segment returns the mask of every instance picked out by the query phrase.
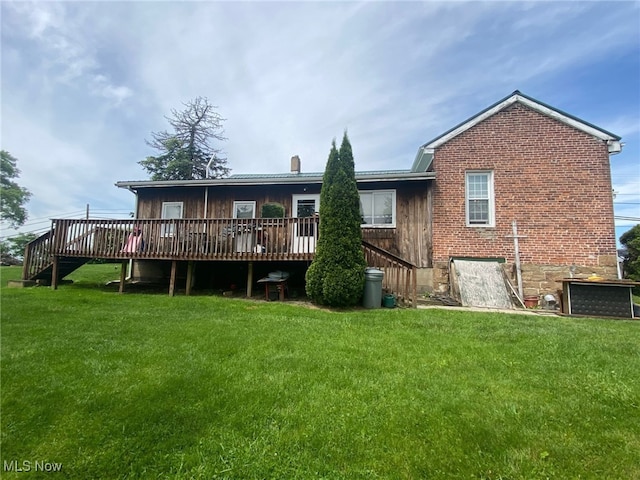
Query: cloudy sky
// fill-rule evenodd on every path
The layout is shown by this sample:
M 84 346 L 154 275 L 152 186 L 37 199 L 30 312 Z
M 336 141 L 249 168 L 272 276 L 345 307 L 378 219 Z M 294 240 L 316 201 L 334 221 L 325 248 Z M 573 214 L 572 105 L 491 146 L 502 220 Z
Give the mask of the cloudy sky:
M 1 146 L 17 158 L 22 172 L 19 183 L 34 193 L 29 205 L 30 218 L 22 231 L 47 230 L 50 218 L 83 217 L 87 203 L 93 217 L 124 218 L 133 210 L 133 194 L 113 186 L 116 181 L 149 178 L 137 162 L 154 153 L 145 143 L 151 132 L 168 128 L 164 116 L 196 96 L 206 96 L 224 118 L 226 141 L 221 145 L 233 173 L 286 173 L 291 155 L 301 156 L 303 172 L 323 171 L 332 139 L 348 129 L 358 170 L 409 168 L 419 146 L 517 89 L 526 94 L 623 137 L 624 151 L 611 159 L 619 235 L 640 219 L 640 3 L 636 2 L 337 2 L 21 2 L 1 1 Z M 3 237 L 15 231 L 3 229 Z

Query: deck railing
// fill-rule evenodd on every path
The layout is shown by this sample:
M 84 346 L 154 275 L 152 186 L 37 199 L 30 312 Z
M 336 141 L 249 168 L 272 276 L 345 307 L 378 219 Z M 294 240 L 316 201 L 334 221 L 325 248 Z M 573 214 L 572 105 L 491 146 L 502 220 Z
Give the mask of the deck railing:
M 382 287 L 384 291 L 394 294 L 400 302 L 416 307 L 417 301 L 417 267 L 395 255 L 368 242 L 362 241 L 363 249 L 367 265 L 380 269 L 384 272 Z
M 53 256 L 111 259 L 224 260 L 313 260 L 318 234 L 318 217 L 301 218 L 257 219 L 179 219 L 111 220 L 69 219 L 53 220 L 51 230 L 28 244 L 25 251 L 23 278 L 30 278 L 52 263 Z M 363 241 L 363 249 L 367 265 L 381 269 L 384 273 L 383 289 L 396 295 L 399 301 L 415 306 L 417 299 L 416 266 L 385 250 Z
M 318 232 L 317 217 L 301 218 L 255 219 L 188 219 L 88 220 L 68 219 L 54 220 L 51 238 L 48 245 L 51 255 L 112 259 L 234 260 L 309 260 L 313 258 Z
M 49 231 L 28 243 L 25 247 L 25 251 L 23 263 L 23 279 L 28 279 L 35 275 L 51 263 L 51 244 L 52 232 Z

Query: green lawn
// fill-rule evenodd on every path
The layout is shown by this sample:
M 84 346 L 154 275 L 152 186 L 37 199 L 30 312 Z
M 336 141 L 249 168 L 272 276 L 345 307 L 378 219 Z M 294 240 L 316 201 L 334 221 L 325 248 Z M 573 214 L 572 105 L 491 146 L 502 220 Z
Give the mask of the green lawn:
M 237 479 L 286 478 L 367 479 L 371 478 L 532 479 L 640 479 L 640 322 L 479 313 L 444 310 L 381 309 L 332 312 L 294 304 L 269 303 L 206 295 L 169 297 L 165 294 L 119 293 L 100 284 L 119 275 L 115 265 L 87 265 L 75 273 L 76 282 L 53 291 L 49 288 L 7 289 L 6 280 L 20 276 L 17 268 L 3 267 L 1 298 L 1 478 L 222 478 Z M 37 461 L 63 464 L 59 473 L 36 472 Z M 30 473 L 15 473 L 15 462 Z

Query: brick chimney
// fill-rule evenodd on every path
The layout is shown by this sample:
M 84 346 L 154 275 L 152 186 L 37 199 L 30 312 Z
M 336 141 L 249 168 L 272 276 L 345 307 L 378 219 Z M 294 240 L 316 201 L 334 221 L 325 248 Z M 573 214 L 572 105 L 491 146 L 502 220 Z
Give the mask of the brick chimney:
M 291 173 L 299 174 L 301 171 L 301 163 L 300 159 L 298 155 L 295 155 L 291 157 Z

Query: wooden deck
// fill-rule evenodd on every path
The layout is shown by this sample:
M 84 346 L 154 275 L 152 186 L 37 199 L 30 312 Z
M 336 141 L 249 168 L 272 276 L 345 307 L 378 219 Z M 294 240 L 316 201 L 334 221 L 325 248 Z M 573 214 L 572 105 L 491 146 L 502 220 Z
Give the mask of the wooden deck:
M 317 238 L 317 218 L 305 218 L 257 219 L 195 219 L 109 220 L 53 220 L 52 231 L 47 241 L 49 253 L 55 256 L 113 259 L 222 260 L 312 260 Z
M 172 273 L 176 262 L 187 261 L 190 266 L 196 261 L 313 261 L 318 234 L 318 217 L 301 218 L 259 219 L 176 219 L 114 220 L 68 219 L 52 220 L 52 230 L 26 245 L 23 279 L 49 278 L 54 288 L 59 280 L 88 260 L 94 258 L 127 261 L 131 259 L 172 260 Z M 368 265 L 382 269 L 385 273 L 384 287 L 386 291 L 396 294 L 399 300 L 415 305 L 416 297 L 416 267 L 394 255 L 367 242 L 363 242 L 363 249 Z M 121 289 L 124 284 L 124 272 L 121 278 Z

